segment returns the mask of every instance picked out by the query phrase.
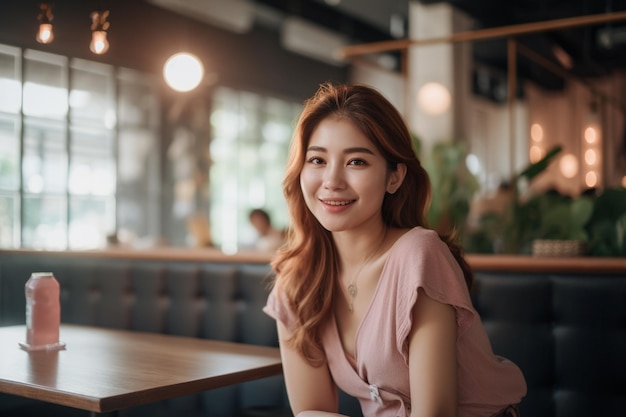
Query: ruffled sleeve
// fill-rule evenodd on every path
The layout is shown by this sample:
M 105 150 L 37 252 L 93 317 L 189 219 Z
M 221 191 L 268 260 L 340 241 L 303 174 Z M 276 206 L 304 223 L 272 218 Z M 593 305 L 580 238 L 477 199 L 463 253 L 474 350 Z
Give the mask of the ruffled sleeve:
M 293 331 L 296 320 L 295 315 L 289 307 L 286 299 L 280 296 L 280 293 L 276 287 L 274 287 L 269 294 L 266 304 L 263 308 L 263 311 L 272 318 L 284 324 L 289 330 Z
M 397 347 L 408 363 L 408 337 L 412 327 L 412 311 L 418 297 L 418 289 L 422 288 L 429 297 L 439 302 L 453 306 L 456 312 L 457 324 L 457 338 L 460 338 L 476 319 L 477 315 L 472 305 L 470 295 L 460 266 L 448 248 L 447 244 L 440 239 L 437 233 L 431 230 L 420 228 L 416 228 L 404 235 L 396 244 L 400 248 L 395 248 L 390 255 L 388 266 L 388 272 L 391 279 L 396 281 L 395 289 L 397 336 L 396 341 Z

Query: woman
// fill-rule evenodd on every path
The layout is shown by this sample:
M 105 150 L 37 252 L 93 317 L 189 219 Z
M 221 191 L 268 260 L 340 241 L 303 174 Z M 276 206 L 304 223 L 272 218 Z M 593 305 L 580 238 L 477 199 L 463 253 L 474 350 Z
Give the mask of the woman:
M 410 134 L 400 114 L 381 94 L 365 86 L 324 84 L 306 104 L 296 128 L 283 186 L 291 217 L 291 226 L 288 241 L 273 262 L 276 280 L 264 311 L 276 319 L 287 390 L 292 411 L 298 417 L 334 415 L 337 411 L 337 386 L 359 399 L 365 417 L 408 416 L 517 416 L 516 406 L 527 391 L 523 376 L 516 364 L 494 355 L 477 313 L 472 307 L 469 292 L 473 276 L 457 245 L 426 228 L 425 213 L 429 199 L 430 185 L 428 177 L 413 151 Z

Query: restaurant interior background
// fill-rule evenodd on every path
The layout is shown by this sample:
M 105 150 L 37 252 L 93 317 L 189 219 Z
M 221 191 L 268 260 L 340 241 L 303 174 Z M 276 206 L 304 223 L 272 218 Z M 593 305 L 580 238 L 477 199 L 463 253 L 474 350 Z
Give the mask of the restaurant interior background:
M 514 78 L 509 70 L 510 47 L 506 36 L 468 42 L 436 42 L 418 47 L 393 42 L 405 39 L 442 39 L 456 33 L 582 16 L 624 13 L 625 1 L 514 0 L 384 1 L 342 0 L 243 0 L 55 1 L 48 17 L 38 1 L 12 0 L 0 2 L 0 247 L 62 250 L 103 248 L 114 231 L 119 242 L 137 247 L 202 245 L 201 230 L 210 231 L 212 243 L 229 253 L 248 246 L 255 236 L 246 216 L 251 208 L 265 207 L 278 228 L 289 226 L 280 184 L 292 129 L 304 99 L 312 94 L 319 83 L 329 80 L 367 83 L 379 89 L 400 109 L 420 143 L 423 160 L 427 161 L 438 143 L 462 144 L 468 171 L 480 186 L 472 198 L 490 197 L 500 184 L 532 162 L 540 160 L 555 144 L 562 147 L 561 153 L 529 187 L 576 196 L 589 188 L 626 187 L 625 78 L 626 16 L 620 15 L 614 21 L 518 35 Z M 205 67 L 201 84 L 190 92 L 176 92 L 163 81 L 162 68 L 168 57 L 183 49 L 197 56 Z M 110 12 L 95 30 L 106 32 L 109 48 L 103 55 L 91 52 L 92 11 Z M 49 43 L 39 43 L 35 38 L 42 18 L 52 24 L 54 39 Z M 378 45 L 385 40 L 392 43 L 373 53 L 337 54 L 355 45 Z M 594 127 L 594 141 L 584 134 L 588 127 Z

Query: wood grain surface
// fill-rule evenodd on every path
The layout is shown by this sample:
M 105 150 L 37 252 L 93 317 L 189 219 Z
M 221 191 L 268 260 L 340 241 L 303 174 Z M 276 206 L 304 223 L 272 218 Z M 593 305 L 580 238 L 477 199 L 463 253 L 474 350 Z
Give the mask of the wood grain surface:
M 66 343 L 66 350 L 26 352 L 17 345 L 25 339 L 25 326 L 0 327 L 0 392 L 36 399 L 95 412 L 107 412 L 270 376 L 280 374 L 282 369 L 278 348 L 248 345 L 158 334 L 69 325 L 62 325 L 60 340 Z

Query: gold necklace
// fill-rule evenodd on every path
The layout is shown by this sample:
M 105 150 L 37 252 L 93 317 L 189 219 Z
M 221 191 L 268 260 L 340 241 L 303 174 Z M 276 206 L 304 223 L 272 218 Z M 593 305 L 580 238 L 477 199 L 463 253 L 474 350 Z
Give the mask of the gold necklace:
M 347 291 L 350 298 L 348 301 L 348 308 L 350 312 L 354 312 L 354 301 L 358 293 L 357 281 L 358 277 L 361 273 L 365 267 L 373 258 L 377 254 L 384 244 L 386 240 L 387 230 L 385 230 L 385 233 L 381 242 L 377 248 L 364 260 L 357 272 L 357 273 L 352 275 L 350 282 L 347 287 Z

